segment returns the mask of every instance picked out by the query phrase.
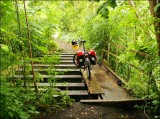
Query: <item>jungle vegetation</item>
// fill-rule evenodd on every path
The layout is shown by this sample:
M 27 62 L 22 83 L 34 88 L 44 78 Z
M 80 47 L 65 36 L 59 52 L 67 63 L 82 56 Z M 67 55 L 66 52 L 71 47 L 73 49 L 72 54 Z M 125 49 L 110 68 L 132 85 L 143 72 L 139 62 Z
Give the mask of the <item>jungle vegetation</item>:
M 38 59 L 34 58 L 34 57 L 52 52 L 57 53 L 59 48 L 53 39 L 57 36 L 58 38 L 68 42 L 79 38 L 87 40 L 87 48 L 95 49 L 101 62 L 105 63 L 109 67 L 126 82 L 125 86 L 135 97 L 142 98 L 151 98 L 155 99 L 153 102 L 152 112 L 156 112 L 160 101 L 156 100 L 160 95 L 160 0 L 154 0 L 138 1 L 132 0 L 108 0 L 104 1 L 98 0 L 74 1 L 61 1 L 51 0 L 41 1 L 35 0 L 31 1 L 3 0 L 0 3 L 0 69 L 1 73 L 0 77 L 1 85 L 0 96 L 1 94 L 1 111 L 0 116 L 4 118 L 13 118 L 18 116 L 20 118 L 29 118 L 39 113 L 36 107 L 44 104 L 48 106 L 51 104 L 57 107 L 64 107 L 72 102 L 73 102 L 67 95 L 61 94 L 61 102 L 55 99 L 54 104 L 50 99 L 50 94 L 55 94 L 58 92 L 48 91 L 48 93 L 43 93 L 39 92 L 36 83 L 38 82 L 37 78 L 37 74 L 34 73 L 33 62 Z M 30 61 L 34 77 L 33 84 L 34 82 L 35 91 L 31 91 L 25 87 L 21 87 L 21 81 L 14 81 L 8 77 L 15 75 L 15 68 L 27 65 L 24 61 Z M 53 59 L 47 59 L 47 61 L 51 60 L 57 62 L 57 58 Z M 24 73 L 27 74 L 27 69 L 24 69 Z M 110 56 L 106 53 L 110 52 Z

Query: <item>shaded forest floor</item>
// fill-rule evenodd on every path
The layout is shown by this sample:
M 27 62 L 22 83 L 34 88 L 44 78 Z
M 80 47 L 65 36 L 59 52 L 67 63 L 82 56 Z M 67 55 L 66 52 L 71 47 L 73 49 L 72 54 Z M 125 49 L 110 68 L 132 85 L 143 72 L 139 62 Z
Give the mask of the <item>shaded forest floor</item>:
M 63 110 L 57 109 L 52 108 L 52 107 L 42 112 L 41 113 L 38 117 L 38 119 L 148 119 L 145 115 L 144 111 L 142 110 L 125 110 L 121 108 L 119 108 L 112 106 L 103 106 L 93 105 L 85 104 L 78 102 L 74 102 L 72 106 L 66 107 L 67 108 Z M 73 51 L 71 44 L 68 44 L 60 40 L 56 40 L 56 42 L 61 46 L 59 47 L 63 49 L 63 51 L 68 52 L 74 53 L 76 51 Z
M 70 106 L 63 110 L 56 110 L 51 108 L 47 111 L 40 114 L 39 119 L 41 118 L 42 119 L 148 119 L 143 112 L 144 111 L 136 110 L 124 110 L 119 108 L 107 106 L 103 106 L 93 105 L 84 104 L 79 102 L 74 102 L 72 106 Z M 151 119 L 153 119 L 152 117 Z

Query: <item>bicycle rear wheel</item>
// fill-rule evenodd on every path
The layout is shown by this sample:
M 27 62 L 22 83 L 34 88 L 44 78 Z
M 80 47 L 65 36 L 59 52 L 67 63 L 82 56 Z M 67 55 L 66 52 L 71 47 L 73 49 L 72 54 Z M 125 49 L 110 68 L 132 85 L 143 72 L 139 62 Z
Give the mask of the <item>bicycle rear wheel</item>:
M 91 78 L 91 74 L 90 65 L 90 61 L 88 60 L 86 60 L 86 64 L 87 76 L 90 81 Z
M 73 58 L 73 62 L 78 68 L 79 66 L 77 63 L 77 54 L 78 53 L 74 54 Z

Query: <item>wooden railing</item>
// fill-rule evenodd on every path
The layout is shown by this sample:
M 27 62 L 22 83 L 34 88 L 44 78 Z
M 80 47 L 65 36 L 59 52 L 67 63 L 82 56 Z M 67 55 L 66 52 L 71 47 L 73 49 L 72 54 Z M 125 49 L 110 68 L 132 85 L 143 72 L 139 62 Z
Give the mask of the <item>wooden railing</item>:
M 146 72 L 142 69 L 141 69 L 137 66 L 136 65 L 131 63 L 130 61 L 125 59 L 125 56 L 124 59 L 125 63 L 120 62 L 119 57 L 121 55 L 126 53 L 124 52 L 126 52 L 137 54 L 144 57 L 145 59 L 149 59 L 149 55 L 146 54 L 146 53 L 133 50 L 129 50 L 127 51 L 127 48 L 123 46 L 118 45 L 114 44 L 116 43 L 106 42 L 105 48 L 102 51 L 102 61 L 107 67 L 108 68 L 116 75 L 117 75 L 120 80 L 125 84 L 129 81 L 132 75 L 132 70 L 135 69 L 139 72 L 143 74 L 144 75 L 149 78 L 148 73 L 149 72 Z M 125 67 L 123 74 L 124 72 L 123 76 L 119 71 L 120 68 L 124 68 Z

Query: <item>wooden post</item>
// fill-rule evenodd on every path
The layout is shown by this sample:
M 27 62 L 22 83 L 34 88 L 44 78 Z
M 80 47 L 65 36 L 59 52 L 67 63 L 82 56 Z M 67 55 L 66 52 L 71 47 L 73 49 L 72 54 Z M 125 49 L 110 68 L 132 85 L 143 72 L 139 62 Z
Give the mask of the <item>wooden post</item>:
M 118 68 L 118 48 L 116 44 L 116 67 L 115 71 L 117 74 Z
M 110 43 L 108 41 L 108 51 L 107 58 L 108 66 L 110 66 L 109 61 L 110 53 L 109 55 L 110 49 Z
M 101 65 L 103 63 L 104 57 L 104 51 L 105 49 L 103 47 L 102 51 L 101 60 Z
M 129 63 L 127 75 L 127 79 L 129 82 L 129 80 L 131 76 L 131 67 Z

